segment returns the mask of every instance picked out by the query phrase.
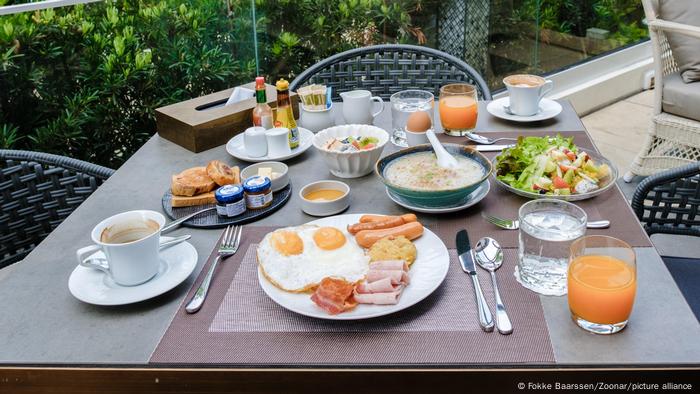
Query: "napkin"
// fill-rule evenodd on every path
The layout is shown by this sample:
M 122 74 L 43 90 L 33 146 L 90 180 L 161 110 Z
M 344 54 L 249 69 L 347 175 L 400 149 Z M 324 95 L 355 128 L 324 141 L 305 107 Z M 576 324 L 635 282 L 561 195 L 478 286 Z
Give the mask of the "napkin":
M 255 94 L 255 91 L 247 88 L 241 87 L 235 87 L 231 95 L 227 101 L 225 105 L 226 106 L 248 99 L 253 98 Z

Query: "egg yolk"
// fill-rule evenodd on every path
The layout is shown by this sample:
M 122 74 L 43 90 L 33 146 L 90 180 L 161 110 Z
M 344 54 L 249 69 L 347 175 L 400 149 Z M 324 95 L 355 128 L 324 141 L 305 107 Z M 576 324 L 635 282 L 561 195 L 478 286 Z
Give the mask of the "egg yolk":
M 286 256 L 293 255 L 297 255 L 302 253 L 304 248 L 303 242 L 299 235 L 290 231 L 279 231 L 273 233 L 271 237 L 272 246 L 281 254 Z
M 344 234 L 339 230 L 333 227 L 322 227 L 315 232 L 313 236 L 314 241 L 319 248 L 325 250 L 333 250 L 341 247 L 346 243 L 346 238 Z

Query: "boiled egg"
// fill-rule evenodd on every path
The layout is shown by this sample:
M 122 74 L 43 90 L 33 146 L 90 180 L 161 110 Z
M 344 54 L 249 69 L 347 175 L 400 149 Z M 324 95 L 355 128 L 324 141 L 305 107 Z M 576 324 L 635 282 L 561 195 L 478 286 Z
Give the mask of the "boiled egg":
M 416 111 L 411 114 L 407 119 L 406 124 L 406 130 L 413 132 L 425 132 L 432 127 L 432 123 L 430 117 L 427 112 L 423 111 Z

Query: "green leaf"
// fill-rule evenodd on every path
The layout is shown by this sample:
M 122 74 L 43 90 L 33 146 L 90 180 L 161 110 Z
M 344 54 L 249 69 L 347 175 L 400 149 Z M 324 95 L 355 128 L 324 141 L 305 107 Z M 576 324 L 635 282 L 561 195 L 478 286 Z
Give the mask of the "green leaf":
M 116 36 L 113 40 L 113 45 L 115 49 L 115 51 L 118 56 L 122 56 L 124 54 L 125 48 L 125 38 L 121 36 Z

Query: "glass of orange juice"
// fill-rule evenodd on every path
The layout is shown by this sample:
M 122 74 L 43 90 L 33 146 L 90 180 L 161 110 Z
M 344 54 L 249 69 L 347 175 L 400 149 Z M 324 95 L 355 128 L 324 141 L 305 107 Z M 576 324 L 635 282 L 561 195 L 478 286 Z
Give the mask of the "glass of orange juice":
M 476 127 L 478 111 L 477 96 L 477 90 L 475 86 L 463 83 L 445 85 L 440 88 L 439 103 L 439 111 L 441 123 L 445 133 L 454 136 L 462 136 Z
M 594 235 L 580 238 L 572 244 L 568 272 L 568 301 L 573 320 L 583 329 L 596 334 L 611 334 L 619 332 L 626 326 L 633 307 L 636 290 L 636 272 L 635 253 L 627 243 L 613 237 Z

